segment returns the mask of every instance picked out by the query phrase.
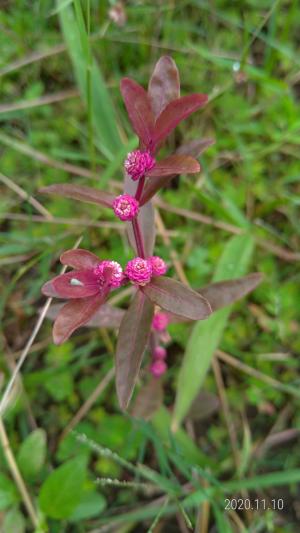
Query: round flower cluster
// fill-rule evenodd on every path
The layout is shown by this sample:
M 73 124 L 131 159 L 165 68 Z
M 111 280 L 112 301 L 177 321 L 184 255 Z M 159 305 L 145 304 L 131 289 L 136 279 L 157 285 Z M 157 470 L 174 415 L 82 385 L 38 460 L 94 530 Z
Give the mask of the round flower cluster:
M 152 256 L 147 259 L 144 259 L 140 257 L 137 257 L 128 262 L 125 270 L 125 274 L 130 281 L 138 285 L 143 286 L 151 281 L 152 276 L 158 276 L 162 275 L 166 272 L 167 268 L 166 264 L 160 257 L 156 256 Z
M 125 274 L 130 281 L 138 285 L 143 286 L 150 282 L 152 275 L 152 267 L 150 262 L 146 259 L 141 258 L 137 257 L 128 262 L 125 270 Z
M 115 214 L 120 220 L 125 221 L 130 221 L 134 219 L 137 215 L 139 210 L 139 202 L 132 196 L 127 194 L 123 194 L 116 197 L 113 203 L 113 209 Z
M 102 287 L 105 282 L 104 268 L 105 269 L 109 268 L 113 271 L 109 282 L 109 287 L 114 288 L 119 288 L 124 278 L 123 270 L 120 264 L 115 261 L 107 260 L 103 260 L 95 267 L 94 272 L 98 280 L 100 287 Z
M 154 167 L 155 163 L 155 158 L 151 155 L 149 151 L 134 150 L 128 154 L 124 164 L 125 169 L 128 175 L 135 181 L 139 179 L 143 176 Z
M 153 361 L 150 368 L 150 371 L 154 377 L 158 378 L 159 377 L 165 373 L 167 369 L 167 365 L 165 361 L 165 359 L 167 355 L 166 349 L 164 347 L 158 346 L 154 349 L 153 356 Z

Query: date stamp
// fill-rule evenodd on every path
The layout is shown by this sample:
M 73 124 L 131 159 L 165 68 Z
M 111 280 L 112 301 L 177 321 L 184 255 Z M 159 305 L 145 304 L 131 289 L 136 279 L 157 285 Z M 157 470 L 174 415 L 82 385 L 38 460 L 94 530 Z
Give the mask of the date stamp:
M 254 499 L 246 498 L 226 498 L 224 501 L 224 510 L 228 511 L 235 510 L 242 510 L 265 511 L 265 510 L 282 511 L 284 508 L 284 501 L 282 498 L 270 499 L 258 498 Z

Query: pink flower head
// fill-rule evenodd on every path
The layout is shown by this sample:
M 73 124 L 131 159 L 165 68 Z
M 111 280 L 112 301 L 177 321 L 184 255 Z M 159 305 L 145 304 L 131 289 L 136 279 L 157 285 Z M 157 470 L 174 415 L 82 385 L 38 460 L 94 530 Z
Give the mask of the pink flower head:
M 116 197 L 113 203 L 113 209 L 115 214 L 120 220 L 125 221 L 130 221 L 134 219 L 138 213 L 139 209 L 139 202 L 132 196 L 127 194 L 123 194 Z
M 155 359 L 165 359 L 167 355 L 167 353 L 165 348 L 161 346 L 156 346 L 154 350 L 153 355 Z
M 125 274 L 129 279 L 131 281 L 136 284 L 143 286 L 150 282 L 152 275 L 152 268 L 151 264 L 148 260 L 138 257 L 137 257 L 128 262 L 125 270 Z
M 164 260 L 158 256 L 152 256 L 148 259 L 150 262 L 152 267 L 153 275 L 154 276 L 160 276 L 165 274 L 167 270 L 167 266 Z
M 100 288 L 105 282 L 105 275 L 104 277 L 105 270 L 107 271 L 111 269 L 111 276 L 109 281 L 108 286 L 112 288 L 119 288 L 123 280 L 123 272 L 122 268 L 119 263 L 115 261 L 107 260 L 103 260 L 95 267 L 94 272 L 97 278 Z
M 154 377 L 158 378 L 163 375 L 166 371 L 167 370 L 167 366 L 164 360 L 160 359 L 156 359 L 152 364 L 150 368 L 150 371 Z
M 155 160 L 152 156 L 149 151 L 144 151 L 136 150 L 129 153 L 128 154 L 124 164 L 125 169 L 128 175 L 135 181 L 139 179 L 143 176 L 155 166 Z
M 167 314 L 163 312 L 157 312 L 154 316 L 152 323 L 152 328 L 157 331 L 160 332 L 164 331 L 168 325 L 169 323 L 169 318 Z
M 123 278 L 122 267 L 116 262 L 107 260 L 99 262 L 99 258 L 89 251 L 82 249 L 67 250 L 61 255 L 60 260 L 63 265 L 67 265 L 73 269 L 66 273 L 57 276 L 43 285 L 42 291 L 46 296 L 62 298 L 68 301 L 60 310 L 54 322 L 53 331 L 53 336 L 55 344 L 60 344 L 64 342 L 71 336 L 74 331 L 88 322 L 98 310 L 105 301 L 111 289 L 120 286 Z

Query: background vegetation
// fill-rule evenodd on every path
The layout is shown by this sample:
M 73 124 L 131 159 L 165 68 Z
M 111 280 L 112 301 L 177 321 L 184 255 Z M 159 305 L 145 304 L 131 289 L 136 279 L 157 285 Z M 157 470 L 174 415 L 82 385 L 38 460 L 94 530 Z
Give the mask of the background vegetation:
M 119 8 L 113 1 L 45 0 L 3 0 L 0 13 L 1 75 L 0 136 L 1 290 L 0 301 L 1 323 L 0 385 L 2 393 L 38 319 L 39 309 L 45 304 L 39 288 L 52 275 L 59 272 L 58 255 L 81 239 L 81 245 L 105 258 L 115 258 L 123 264 L 132 256 L 120 223 L 109 213 L 64 199 L 38 196 L 40 186 L 69 181 L 117 191 L 124 153 L 136 146 L 118 89 L 121 76 L 129 76 L 146 85 L 155 61 L 163 54 L 171 54 L 180 69 L 183 92 L 207 92 L 211 100 L 205 110 L 180 126 L 171 144 L 199 137 L 214 137 L 216 142 L 201 158 L 202 173 L 195 177 L 182 177 L 161 194 L 157 209 L 157 252 L 171 264 L 170 272 L 197 288 L 215 278 L 233 277 L 248 270 L 264 272 L 266 281 L 249 297 L 234 305 L 229 318 L 223 314 L 202 326 L 172 325 L 163 403 L 148 420 L 121 413 L 116 402 L 112 370 L 116 331 L 109 329 L 84 329 L 59 348 L 51 343 L 51 321 L 46 319 L 31 347 L 0 425 L 0 521 L 3 533 L 21 533 L 25 531 L 76 532 L 211 531 L 225 532 L 296 532 L 300 514 L 299 499 L 299 346 L 299 224 L 300 64 L 299 55 L 300 9 L 298 1 L 247 0 L 242 2 L 193 0 L 129 1 Z M 224 510 L 226 497 L 259 499 L 259 510 Z M 138 405 L 150 416 L 149 398 L 139 398 Z M 146 367 L 139 384 L 141 392 L 149 379 Z M 283 510 L 267 509 L 282 498 Z M 192 392 L 199 394 L 185 417 Z M 158 389 L 151 397 L 160 400 Z

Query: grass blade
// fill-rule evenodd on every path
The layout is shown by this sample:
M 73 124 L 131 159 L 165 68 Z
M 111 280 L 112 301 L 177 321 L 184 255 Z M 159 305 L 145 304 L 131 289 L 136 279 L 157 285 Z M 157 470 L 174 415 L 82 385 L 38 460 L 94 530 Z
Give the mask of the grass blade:
M 177 429 L 187 412 L 202 385 L 208 370 L 214 353 L 219 343 L 231 310 L 231 306 L 219 310 L 205 321 L 197 323 L 194 327 L 189 341 L 186 350 L 179 376 L 173 421 L 173 428 Z M 252 253 L 254 245 L 253 238 L 248 235 L 240 235 L 234 237 L 227 243 L 215 273 L 213 280 L 215 282 L 228 279 L 241 276 L 246 272 Z

